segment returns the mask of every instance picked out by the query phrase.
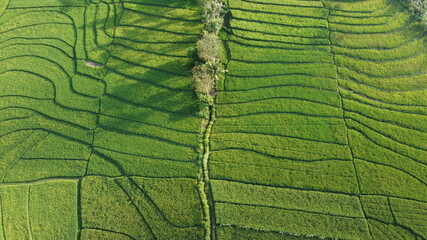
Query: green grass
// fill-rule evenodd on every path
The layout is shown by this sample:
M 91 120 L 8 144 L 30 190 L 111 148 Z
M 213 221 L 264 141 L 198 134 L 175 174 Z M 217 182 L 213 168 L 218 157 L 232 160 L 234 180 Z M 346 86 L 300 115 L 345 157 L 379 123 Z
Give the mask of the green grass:
M 11 239 L 53 239 L 57 238 L 64 239 L 75 239 L 77 235 L 78 222 L 77 211 L 77 185 L 76 181 L 69 181 L 59 180 L 33 184 L 3 186 L 0 188 L 2 219 L 2 236 Z
M 426 92 L 427 82 L 426 37 L 418 23 L 398 0 L 334 1 L 229 0 L 225 2 L 231 12 L 220 35 L 223 42 L 225 75 L 216 81 L 213 126 L 208 135 L 202 132 L 207 123 L 197 116 L 199 104 L 193 90 L 188 53 L 200 38 L 203 18 L 200 4 L 195 0 L 109 0 L 63 1 L 0 0 L 0 214 L 0 239 L 196 239 L 204 239 L 212 229 L 212 240 L 247 239 L 296 240 L 319 239 L 427 239 L 425 218 L 427 198 Z M 202 179 L 201 156 L 207 157 L 207 179 Z M 89 60 L 99 64 L 92 67 Z
M 345 238 L 357 238 L 364 239 L 369 238 L 369 232 L 367 224 L 365 220 L 361 218 L 352 218 L 332 216 L 299 211 L 288 210 L 261 206 L 254 206 L 223 203 L 216 203 L 216 210 L 217 223 L 224 225 L 234 225 L 243 224 L 248 227 L 254 229 L 268 230 L 298 234 L 304 234 L 308 232 L 318 236 Z
M 139 1 L 134 3 L 117 1 L 69 1 L 51 0 L 40 3 L 16 0 L 7 5 L 2 0 L 0 42 L 1 51 L 0 88 L 0 160 L 1 181 L 6 185 L 1 187 L 2 213 L 6 239 L 86 239 L 171 239 L 177 237 L 183 239 L 199 239 L 203 236 L 202 211 L 196 186 L 198 174 L 197 151 L 201 121 L 196 115 L 197 101 L 191 90 L 191 80 L 188 72 L 191 64 L 187 57 L 188 50 L 195 45 L 201 26 L 201 12 L 195 1 Z M 34 196 L 30 203 L 35 215 L 28 217 L 27 206 L 29 188 Z M 63 179 L 72 179 L 73 186 L 56 184 Z M 102 64 L 96 67 L 88 66 L 86 59 Z M 30 227 L 27 218 L 34 219 Z M 63 210 L 57 210 L 60 203 Z M 14 217 L 13 211 L 20 211 Z

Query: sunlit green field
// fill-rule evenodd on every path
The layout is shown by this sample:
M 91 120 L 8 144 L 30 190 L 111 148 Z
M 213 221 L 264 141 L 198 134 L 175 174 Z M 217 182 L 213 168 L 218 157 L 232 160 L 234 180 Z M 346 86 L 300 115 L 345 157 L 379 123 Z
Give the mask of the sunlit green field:
M 173 240 L 306 239 L 427 239 L 427 38 L 423 28 L 399 0 L 342 1 L 324 0 L 227 0 L 224 5 L 230 11 L 220 36 L 223 40 L 225 76 L 216 83 L 215 116 L 209 138 L 204 143 L 206 120 L 198 117 L 199 103 L 192 86 L 190 51 L 201 35 L 203 10 L 197 0 L 0 0 L 0 239 L 33 240 L 93 239 L 120 240 L 169 239 Z M 207 148 L 209 180 L 201 178 L 201 156 Z M 200 188 L 200 182 L 205 183 L 210 210 L 207 215 Z M 206 219 L 211 219 L 210 226 L 206 226 Z

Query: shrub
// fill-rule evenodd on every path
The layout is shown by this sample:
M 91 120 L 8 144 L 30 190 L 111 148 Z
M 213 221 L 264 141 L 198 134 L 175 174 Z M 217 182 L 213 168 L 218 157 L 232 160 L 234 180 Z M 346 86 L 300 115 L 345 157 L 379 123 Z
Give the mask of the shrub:
M 222 2 L 215 0 L 199 0 L 204 9 L 203 19 L 204 25 L 202 37 L 198 40 L 196 49 L 191 49 L 188 53 L 189 58 L 195 63 L 192 71 L 194 82 L 193 82 L 195 91 L 200 103 L 199 117 L 209 118 L 211 109 L 214 103 L 215 91 L 215 81 L 219 79 L 219 74 L 226 71 L 221 69 L 222 43 L 220 38 L 218 35 L 222 27 L 226 11 Z
M 426 27 L 427 27 L 427 2 L 424 0 L 406 0 L 405 2 L 409 5 L 409 9 L 415 14 L 420 22 L 421 23 Z
M 213 61 L 213 62 L 221 58 L 221 41 L 217 35 L 213 33 L 211 33 L 205 32 L 203 36 L 197 43 L 197 48 L 199 57 L 202 61 L 206 62 Z
M 203 13 L 204 20 L 205 30 L 216 35 L 218 35 L 218 34 L 222 27 L 224 18 L 226 11 L 224 11 L 224 6 L 221 2 L 213 0 L 203 0 L 204 14 Z
M 197 93 L 198 92 L 203 93 L 207 93 L 211 92 L 214 86 L 214 80 L 210 74 L 211 70 L 209 68 L 207 64 L 199 64 L 194 67 L 192 71 L 193 71 L 194 83 L 194 87 Z

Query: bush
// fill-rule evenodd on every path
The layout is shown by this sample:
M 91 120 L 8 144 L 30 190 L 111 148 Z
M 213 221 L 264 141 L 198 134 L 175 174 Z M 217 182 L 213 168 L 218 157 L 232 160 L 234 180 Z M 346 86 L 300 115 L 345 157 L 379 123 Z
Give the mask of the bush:
M 427 27 L 427 2 L 424 0 L 406 0 L 406 1 L 409 5 L 409 9 L 415 14 L 420 22 L 421 23 L 425 26 Z
M 191 60 L 195 63 L 192 71 L 194 82 L 194 88 L 200 103 L 200 107 L 199 116 L 206 118 L 209 118 L 211 109 L 210 106 L 213 106 L 215 94 L 215 81 L 219 79 L 219 74 L 226 71 L 221 69 L 222 43 L 218 35 L 222 27 L 226 11 L 224 10 L 224 6 L 222 2 L 215 0 L 201 0 L 204 9 L 203 20 L 204 23 L 203 34 L 197 43 L 197 48 L 189 51 L 188 54 Z
M 205 93 L 209 93 L 213 90 L 214 86 L 214 77 L 213 79 L 210 73 L 212 71 L 210 70 L 208 65 L 206 64 L 198 64 L 200 65 L 196 65 L 193 69 L 194 85 L 196 92 Z
M 204 62 L 215 61 L 221 58 L 221 41 L 217 35 L 213 33 L 211 33 L 205 32 L 203 36 L 197 43 L 197 47 L 199 58 Z
M 224 6 L 221 2 L 213 0 L 203 0 L 203 6 L 205 11 L 203 15 L 204 19 L 205 30 L 216 35 L 218 35 L 219 32 L 222 27 L 224 18 L 226 11 L 224 11 Z

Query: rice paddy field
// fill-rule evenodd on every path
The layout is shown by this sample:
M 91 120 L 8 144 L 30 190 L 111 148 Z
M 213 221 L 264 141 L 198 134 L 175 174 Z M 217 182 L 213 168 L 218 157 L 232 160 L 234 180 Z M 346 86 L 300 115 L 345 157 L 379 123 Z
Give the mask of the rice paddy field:
M 207 120 L 198 116 L 199 103 L 194 92 L 191 73 L 192 63 L 188 55 L 200 37 L 203 25 L 201 4 L 194 0 L 0 0 L 0 239 L 33 240 L 136 240 L 157 239 L 280 240 L 339 239 L 382 240 L 427 240 L 427 34 L 401 0 L 228 0 L 223 3 L 228 11 L 221 35 L 223 42 L 225 75 L 216 82 L 214 117 Z M 204 132 L 207 124 L 213 128 Z

